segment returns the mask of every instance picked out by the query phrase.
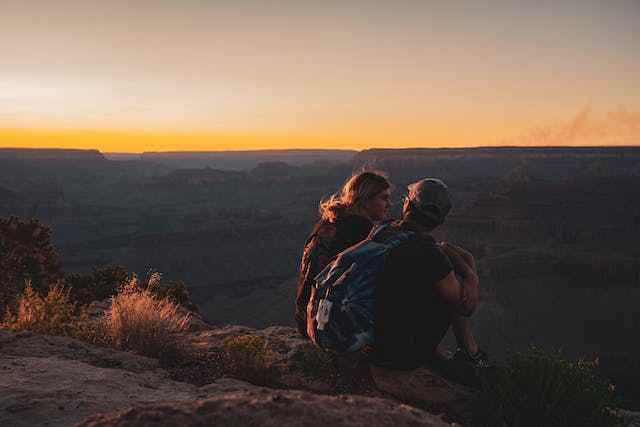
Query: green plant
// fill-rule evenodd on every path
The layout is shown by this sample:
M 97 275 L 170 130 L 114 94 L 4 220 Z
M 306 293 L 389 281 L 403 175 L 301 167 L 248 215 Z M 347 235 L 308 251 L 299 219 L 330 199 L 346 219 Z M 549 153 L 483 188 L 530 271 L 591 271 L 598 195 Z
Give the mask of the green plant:
M 547 426 L 551 427 L 570 426 L 616 426 L 619 422 L 612 412 L 615 405 L 612 388 L 609 383 L 600 377 L 596 371 L 597 363 L 580 360 L 574 362 L 566 360 L 559 352 L 549 352 L 531 346 L 529 350 L 512 355 L 509 359 L 506 368 L 497 372 L 495 377 L 485 380 L 483 391 L 479 396 L 474 412 L 474 425 L 483 426 Z
M 129 277 L 128 273 L 124 267 L 119 265 L 107 265 L 105 266 L 95 267 L 91 273 L 73 273 L 65 275 L 65 284 L 70 287 L 71 296 L 75 301 L 82 305 L 88 304 L 94 301 L 101 301 L 115 295 L 124 282 L 125 284 Z
M 168 363 L 162 365 L 168 371 L 171 378 L 177 381 L 186 382 L 200 386 L 214 382 L 224 374 L 224 352 L 220 349 L 212 349 L 202 350 L 192 349 L 189 351 L 185 351 L 183 357 L 174 360 Z
M 40 293 L 44 293 L 62 278 L 56 251 L 51 242 L 51 229 L 34 219 L 23 219 L 15 217 L 0 218 L 0 316 L 7 309 L 14 308 L 18 297 L 24 292 L 26 280 L 30 282 L 33 290 Z
M 157 295 L 162 298 L 168 298 L 175 303 L 179 304 L 189 310 L 198 313 L 198 307 L 192 302 L 185 283 L 180 280 L 176 281 L 172 281 L 162 282 L 160 287 L 158 288 Z
M 114 296 L 123 285 L 131 284 L 133 279 L 135 286 L 141 290 L 147 290 L 160 299 L 166 298 L 194 312 L 198 311 L 197 306 L 191 301 L 186 284 L 182 280 L 172 281 L 163 281 L 161 273 L 151 270 L 145 280 L 140 281 L 135 274 L 130 275 L 124 267 L 119 265 L 107 265 L 99 267 L 95 267 L 91 273 L 71 273 L 66 275 L 65 282 L 71 291 L 71 297 L 81 305 L 89 304 L 94 301 L 100 301 Z
M 249 335 L 243 335 L 226 338 L 223 343 L 223 349 L 222 362 L 224 373 L 229 376 L 250 382 L 259 385 L 270 385 L 273 381 L 273 374 L 267 365 L 265 354 L 266 343 L 262 337 Z
M 315 379 L 334 379 L 339 375 L 336 357 L 330 353 L 326 352 L 310 343 L 302 346 L 296 351 L 292 357 L 293 362 L 296 369 L 301 371 L 304 376 Z
M 102 320 L 104 329 L 112 346 L 117 349 L 133 351 L 143 355 L 164 360 L 180 359 L 185 350 L 179 335 L 188 329 L 190 316 L 179 314 L 178 306 L 166 298 L 159 298 L 147 289 L 140 289 L 134 276 L 127 285 L 123 286 L 113 298 L 111 307 L 105 314 Z
M 167 298 L 193 312 L 198 312 L 198 308 L 191 300 L 185 283 L 181 280 L 173 281 L 163 281 L 161 273 L 151 270 L 148 274 L 146 282 L 140 283 L 138 281 L 138 285 L 148 289 L 160 298 Z
M 67 334 L 74 322 L 75 304 L 71 302 L 69 295 L 69 291 L 59 284 L 53 285 L 44 298 L 34 290 L 30 282 L 27 282 L 23 295 L 19 298 L 17 306 L 17 311 L 14 315 L 10 310 L 5 313 L 3 322 L 4 326 L 17 331 L 22 331 L 27 330 L 39 333 L 55 335 L 53 334 Z

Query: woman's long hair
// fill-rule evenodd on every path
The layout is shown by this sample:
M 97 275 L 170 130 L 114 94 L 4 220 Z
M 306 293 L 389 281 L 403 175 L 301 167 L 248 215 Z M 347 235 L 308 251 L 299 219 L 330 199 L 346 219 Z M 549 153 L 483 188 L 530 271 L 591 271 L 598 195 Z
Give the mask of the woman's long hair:
M 344 184 L 339 192 L 321 201 L 319 209 L 322 220 L 333 222 L 340 216 L 346 214 L 353 214 L 364 215 L 364 203 L 387 189 L 391 187 L 391 185 L 387 178 L 382 172 L 374 171 L 367 171 L 352 175 Z

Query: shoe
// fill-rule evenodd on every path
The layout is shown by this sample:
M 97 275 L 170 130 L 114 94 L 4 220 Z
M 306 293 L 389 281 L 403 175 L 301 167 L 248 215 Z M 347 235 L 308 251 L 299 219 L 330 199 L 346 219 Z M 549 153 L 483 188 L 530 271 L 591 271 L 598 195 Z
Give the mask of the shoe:
M 486 352 L 479 348 L 475 354 L 471 355 L 465 350 L 458 348 L 452 357 L 451 360 L 467 362 L 474 366 L 476 368 L 489 368 L 493 366 L 489 362 L 488 356 Z

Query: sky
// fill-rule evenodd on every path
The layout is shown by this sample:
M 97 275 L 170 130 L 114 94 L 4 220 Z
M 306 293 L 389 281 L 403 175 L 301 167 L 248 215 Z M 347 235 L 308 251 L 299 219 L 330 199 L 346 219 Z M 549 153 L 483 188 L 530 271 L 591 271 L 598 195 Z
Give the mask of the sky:
M 640 0 L 507 1 L 353 0 L 185 0 L 71 1 L 0 0 L 0 147 L 32 147 L 93 148 L 114 152 L 291 148 L 443 147 L 502 145 L 640 145 Z

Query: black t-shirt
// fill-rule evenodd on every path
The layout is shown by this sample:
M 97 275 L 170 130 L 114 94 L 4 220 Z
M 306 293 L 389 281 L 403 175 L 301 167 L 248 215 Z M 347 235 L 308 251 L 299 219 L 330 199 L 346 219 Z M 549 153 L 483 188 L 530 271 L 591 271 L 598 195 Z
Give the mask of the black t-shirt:
M 377 285 L 376 310 L 376 338 L 372 360 L 374 364 L 396 369 L 413 369 L 425 363 L 429 359 L 449 328 L 451 310 L 445 301 L 437 294 L 434 285 L 452 271 L 452 266 L 447 256 L 440 250 L 431 236 L 419 236 L 414 240 L 403 243 L 388 254 L 384 270 Z

